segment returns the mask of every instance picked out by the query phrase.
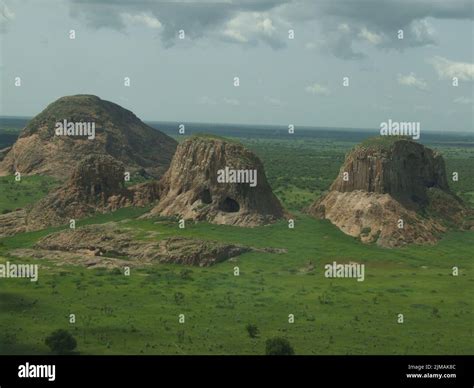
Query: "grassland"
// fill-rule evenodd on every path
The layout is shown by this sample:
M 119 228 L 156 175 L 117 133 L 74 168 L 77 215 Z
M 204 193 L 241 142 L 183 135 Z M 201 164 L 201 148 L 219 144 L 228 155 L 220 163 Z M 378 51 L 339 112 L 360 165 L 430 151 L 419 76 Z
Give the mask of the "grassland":
M 187 267 L 161 264 L 145 269 L 133 269 L 130 277 L 116 270 L 110 271 L 73 266 L 59 266 L 47 260 L 41 261 L 39 281 L 35 283 L 25 279 L 0 279 L 0 354 L 44 354 L 50 351 L 44 344 L 44 338 L 55 329 L 64 328 L 70 331 L 78 341 L 78 352 L 82 354 L 264 354 L 265 339 L 276 336 L 288 337 L 297 354 L 472 354 L 474 350 L 473 315 L 474 292 L 473 259 L 474 232 L 450 231 L 437 246 L 415 246 L 392 250 L 364 244 L 344 234 L 328 222 L 303 215 L 300 210 L 327 188 L 337 174 L 345 153 L 354 145 L 348 142 L 312 140 L 296 141 L 239 139 L 261 157 L 273 189 L 296 219 L 295 229 L 289 229 L 286 222 L 253 229 L 197 223 L 180 230 L 175 222 L 160 220 L 139 220 L 138 216 L 147 210 L 130 208 L 80 221 L 77 226 L 114 221 L 143 232 L 143 238 L 159 239 L 178 235 L 236 243 L 257 247 L 287 248 L 287 253 L 281 254 L 251 252 L 209 268 Z M 457 170 L 463 178 L 453 188 L 465 198 L 474 192 L 472 175 L 474 161 L 472 148 L 439 146 L 445 152 L 448 172 Z M 37 239 L 59 229 L 55 228 L 0 239 L 0 262 L 39 263 L 31 258 L 15 258 L 10 254 L 14 249 L 33 247 Z M 32 177 L 22 181 L 30 194 L 14 200 L 10 177 L 0 179 L 2 209 L 20 207 L 44 194 L 40 187 L 44 178 Z M 354 261 L 365 264 L 366 280 L 358 283 L 355 279 L 329 279 L 324 277 L 324 265 L 335 260 L 341 262 Z M 248 323 L 256 324 L 260 332 L 259 338 L 250 338 L 245 328 Z M 452 266 L 459 266 L 459 276 L 452 276 Z M 178 323 L 178 314 L 185 314 L 185 324 Z M 295 314 L 295 324 L 288 323 L 288 314 Z M 70 324 L 68 316 L 76 314 L 76 324 Z M 404 324 L 397 323 L 397 316 L 404 313 Z M 234 276 L 234 266 L 239 266 L 241 276 Z M 147 231 L 155 231 L 151 238 Z
M 178 235 L 246 244 L 250 246 L 288 248 L 287 254 L 251 253 L 240 256 L 236 262 L 226 262 L 210 268 L 186 268 L 176 265 L 158 265 L 146 270 L 135 269 L 129 277 L 115 271 L 95 270 L 41 262 L 39 282 L 4 278 L 0 283 L 0 348 L 2 353 L 48 353 L 43 340 L 53 329 L 66 328 L 77 338 L 79 352 L 86 354 L 264 354 L 264 340 L 277 335 L 288 338 L 299 354 L 469 354 L 474 350 L 472 336 L 473 306 L 472 245 L 474 241 L 474 233 L 452 232 L 437 246 L 390 250 L 365 245 L 343 234 L 328 222 L 297 215 L 296 228 L 292 230 L 284 223 L 253 229 L 212 225 L 205 223 L 190 225 L 183 231 L 171 223 L 138 220 L 134 217 L 141 211 L 131 209 L 111 215 L 97 217 L 89 222 L 121 221 L 124 226 L 159 232 L 157 239 Z M 328 279 L 324 277 L 323 265 L 334 260 L 341 262 L 356 261 L 366 264 L 366 280 L 358 283 L 355 279 Z M 51 231 L 44 231 L 3 239 L 0 252 L 1 261 L 18 262 L 7 254 L 11 248 L 32 246 L 36 239 Z M 261 334 L 257 339 L 250 339 L 244 329 L 247 323 L 257 324 Z M 75 313 L 78 321 L 73 325 L 68 323 L 68 315 Z M 452 266 L 460 266 L 460 276 L 452 276 Z M 398 313 L 404 314 L 405 323 L 397 324 Z M 178 323 L 178 314 L 185 314 L 186 323 Z M 288 314 L 295 314 L 295 324 L 288 323 Z M 240 267 L 240 276 L 234 276 L 234 266 Z M 308 272 L 309 260 L 316 268 Z
M 0 201 L 0 214 L 4 214 L 13 210 L 24 207 L 35 202 L 47 194 L 57 183 L 53 178 L 38 176 L 24 176 L 18 181 L 16 181 L 14 176 L 9 176 L 5 177 L 0 177 L 0 188 L 1 192 Z

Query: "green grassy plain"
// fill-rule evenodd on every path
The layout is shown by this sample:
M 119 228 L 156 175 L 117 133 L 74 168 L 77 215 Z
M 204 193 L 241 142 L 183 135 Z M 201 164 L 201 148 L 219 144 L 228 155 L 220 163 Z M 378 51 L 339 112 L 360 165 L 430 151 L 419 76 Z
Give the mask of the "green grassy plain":
M 341 232 L 327 221 L 316 220 L 297 214 L 295 230 L 288 229 L 286 222 L 254 229 L 213 225 L 205 223 L 191 224 L 181 231 L 174 222 L 130 219 L 128 212 L 98 217 L 93 222 L 122 221 L 123 226 L 158 232 L 157 239 L 178 235 L 238 243 L 259 247 L 288 248 L 288 254 L 250 253 L 242 255 L 234 262 L 226 262 L 210 268 L 192 268 L 175 265 L 157 265 L 147 269 L 133 269 L 129 277 L 117 272 L 69 266 L 58 266 L 46 261 L 40 263 L 40 277 L 37 283 L 24 279 L 3 279 L 0 283 L 0 352 L 5 353 L 49 353 L 43 342 L 50 332 L 58 328 L 67 328 L 78 340 L 78 351 L 85 354 L 263 354 L 265 339 L 275 336 L 283 336 L 289 339 L 298 354 L 468 354 L 473 352 L 473 305 L 472 246 L 474 242 L 474 232 L 451 232 L 435 247 L 413 247 L 391 250 L 365 245 Z M 357 261 L 366 265 L 366 281 L 358 282 L 354 279 L 328 279 L 324 277 L 324 263 Z M 15 247 L 29 247 L 44 231 L 2 239 L 1 261 L 26 262 L 8 257 L 8 250 Z M 256 324 L 261 333 L 258 339 L 249 339 L 245 327 L 248 323 Z M 73 325 L 67 321 L 70 313 L 76 314 L 77 322 Z M 452 276 L 452 266 L 460 267 L 459 277 Z M 185 314 L 185 324 L 178 323 L 178 314 Z M 288 314 L 295 314 L 295 324 L 288 323 Z M 404 314 L 404 324 L 397 323 L 398 313 Z M 234 266 L 239 266 L 241 276 L 234 276 Z M 313 271 L 306 271 L 309 260 L 315 267 Z
M 473 259 L 474 232 L 449 231 L 436 246 L 414 246 L 398 249 L 387 249 L 365 244 L 344 234 L 328 221 L 314 219 L 301 213 L 301 209 L 326 189 L 335 177 L 347 151 L 352 145 L 341 142 L 254 140 L 241 141 L 259 155 L 265 165 L 270 184 L 296 220 L 295 229 L 289 229 L 286 221 L 258 228 L 245 228 L 188 222 L 185 229 L 179 229 L 177 223 L 168 220 L 138 220 L 147 209 L 130 208 L 80 221 L 76 226 L 113 221 L 143 232 L 140 238 L 159 239 L 177 235 L 236 243 L 256 247 L 287 248 L 287 253 L 247 253 L 235 259 L 207 268 L 158 264 L 145 269 L 132 269 L 130 277 L 118 272 L 55 264 L 49 260 L 40 261 L 29 258 L 14 259 L 10 254 L 13 249 L 33 247 L 38 239 L 61 228 L 53 228 L 0 239 L 0 262 L 36 263 L 40 265 L 39 281 L 35 283 L 27 279 L 0 279 L 0 354 L 47 354 L 44 338 L 59 327 L 69 330 L 77 340 L 79 354 L 264 354 L 265 340 L 275 336 L 287 337 L 297 354 L 470 354 L 474 353 L 473 312 L 474 290 Z M 472 195 L 473 149 L 450 148 L 447 169 L 457 168 L 464 178 L 455 191 L 464 197 Z M 365 264 L 365 281 L 359 282 L 355 279 L 329 279 L 324 277 L 324 265 L 335 260 L 341 262 L 354 261 Z M 47 178 L 31 177 L 21 182 L 32 185 L 24 203 L 32 202 L 43 194 L 39 188 Z M 12 199 L 13 191 L 2 191 L 1 210 L 22 206 Z M 260 332 L 259 338 L 250 338 L 245 328 L 248 323 L 256 324 Z M 0 190 L 9 189 L 12 177 L 0 178 Z M 452 266 L 459 266 L 459 276 L 452 276 Z M 70 324 L 68 316 L 76 314 L 76 324 Z M 404 313 L 404 324 L 397 323 L 397 316 Z M 288 323 L 288 314 L 295 314 L 295 323 Z M 178 323 L 179 314 L 185 314 L 185 324 Z M 240 276 L 233 276 L 236 265 L 240 270 Z M 309 271 L 309 261 L 315 267 Z

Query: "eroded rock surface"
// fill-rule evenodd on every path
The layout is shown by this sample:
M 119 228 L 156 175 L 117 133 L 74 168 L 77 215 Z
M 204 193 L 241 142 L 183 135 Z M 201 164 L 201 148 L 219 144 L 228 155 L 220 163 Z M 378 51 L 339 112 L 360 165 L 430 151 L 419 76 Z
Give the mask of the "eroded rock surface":
M 149 265 L 155 263 L 170 263 L 206 267 L 215 264 L 251 251 L 274 253 L 283 253 L 287 250 L 274 248 L 256 248 L 208 240 L 180 237 L 173 237 L 157 240 L 153 233 L 140 239 L 136 238 L 137 231 L 121 227 L 114 223 L 98 225 L 91 225 L 72 230 L 63 231 L 51 234 L 39 240 L 34 249 L 19 249 L 12 253 L 17 256 L 51 260 L 67 264 L 75 264 L 90 267 L 110 267 L 127 265 L 136 267 Z
M 176 148 L 177 142 L 165 134 L 146 125 L 131 112 L 118 105 L 91 95 L 77 95 L 63 97 L 50 104 L 46 109 L 32 119 L 24 129 L 13 146 L 0 152 L 0 175 L 9 175 L 14 173 L 47 175 L 62 179 L 68 178 L 78 162 L 88 155 L 107 155 L 121 162 L 131 174 L 149 175 L 157 179 L 166 171 Z M 95 139 L 89 139 L 85 136 L 55 136 L 55 123 L 65 121 L 76 123 L 95 122 Z
M 122 163 L 107 155 L 90 155 L 83 159 L 77 166 L 66 183 L 62 186 L 54 190 L 35 204 L 26 213 L 26 230 L 36 230 L 51 226 L 58 226 L 67 224 L 70 219 L 79 219 L 91 216 L 96 213 L 104 213 L 114 211 L 120 208 L 131 206 L 144 206 L 153 202 L 159 198 L 159 184 L 153 181 L 125 188 L 124 174 L 125 170 Z
M 23 208 L 19 210 L 14 211 L 4 214 L 0 214 L 0 238 L 14 235 L 20 233 L 26 232 L 26 221 L 25 223 L 26 216 L 26 212 Z
M 374 242 L 385 247 L 396 247 L 408 244 L 435 244 L 450 225 L 469 229 L 467 222 L 469 211 L 458 197 L 449 190 L 442 156 L 418 143 L 404 138 L 391 137 L 370 139 L 358 146 L 348 154 L 338 176 L 331 186 L 330 191 L 312 204 L 307 211 L 314 216 L 328 219 L 345 233 L 359 238 L 364 242 Z
M 161 182 L 163 189 L 159 203 L 146 217 L 161 216 L 177 216 L 181 218 L 195 220 L 206 220 L 212 223 L 243 226 L 254 226 L 266 224 L 273 222 L 284 216 L 283 208 L 271 189 L 266 178 L 263 165 L 257 156 L 240 144 L 215 137 L 201 136 L 193 136 L 179 145 L 170 167 L 164 176 Z M 234 170 L 257 170 L 257 179 L 255 188 L 245 183 L 224 183 L 218 182 L 219 171 L 227 168 Z

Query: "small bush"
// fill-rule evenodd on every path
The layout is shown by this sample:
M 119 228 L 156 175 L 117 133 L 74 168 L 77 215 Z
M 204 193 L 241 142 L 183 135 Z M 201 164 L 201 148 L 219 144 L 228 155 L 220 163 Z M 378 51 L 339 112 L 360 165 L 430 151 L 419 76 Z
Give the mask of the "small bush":
M 279 337 L 273 337 L 275 338 L 268 339 L 266 342 L 266 355 L 294 355 L 294 350 L 287 339 Z
M 45 340 L 45 344 L 52 350 L 50 351 L 60 354 L 66 354 L 71 352 L 77 347 L 77 342 L 75 338 L 67 331 L 62 329 L 58 329 L 50 334 Z
M 246 329 L 250 338 L 255 338 L 257 337 L 259 333 L 259 329 L 258 328 L 255 324 L 249 324 L 251 323 L 247 324 Z

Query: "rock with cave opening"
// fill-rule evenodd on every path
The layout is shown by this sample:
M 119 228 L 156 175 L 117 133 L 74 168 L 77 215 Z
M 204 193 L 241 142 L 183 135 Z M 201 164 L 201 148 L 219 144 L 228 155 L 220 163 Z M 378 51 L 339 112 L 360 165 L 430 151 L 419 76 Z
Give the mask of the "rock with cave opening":
M 164 216 L 177 216 L 185 219 L 198 220 L 206 220 L 213 223 L 243 226 L 253 226 L 262 225 L 274 222 L 284 216 L 284 211 L 280 203 L 272 191 L 266 178 L 263 165 L 258 157 L 239 143 L 218 137 L 206 135 L 198 135 L 187 139 L 179 145 L 169 168 L 160 183 L 163 190 L 160 201 L 145 217 Z M 218 172 L 227 168 L 244 171 L 257 170 L 257 185 L 253 187 L 247 183 L 218 182 Z

